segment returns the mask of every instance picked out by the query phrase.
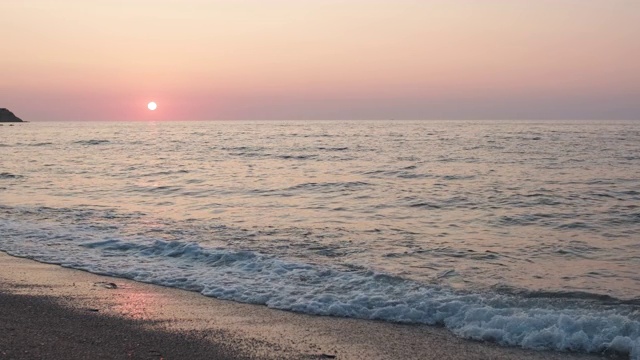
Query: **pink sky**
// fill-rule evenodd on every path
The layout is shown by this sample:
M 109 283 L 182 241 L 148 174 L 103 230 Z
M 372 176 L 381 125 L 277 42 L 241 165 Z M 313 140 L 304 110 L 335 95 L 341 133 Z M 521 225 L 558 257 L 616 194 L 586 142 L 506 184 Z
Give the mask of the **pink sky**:
M 0 59 L 0 107 L 7 107 L 26 120 L 153 120 L 285 119 L 640 119 L 640 1 L 594 0 L 394 0 L 221 0 L 3 0 L 0 4 L 0 38 L 3 50 Z M 148 101 L 157 101 L 159 109 L 152 113 L 145 108 Z

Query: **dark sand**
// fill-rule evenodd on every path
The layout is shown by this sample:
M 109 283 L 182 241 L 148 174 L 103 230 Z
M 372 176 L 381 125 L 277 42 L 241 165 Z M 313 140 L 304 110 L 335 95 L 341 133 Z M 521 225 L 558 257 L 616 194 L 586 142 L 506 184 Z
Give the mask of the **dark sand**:
M 335 357 L 341 359 L 523 359 L 541 360 L 601 359 L 606 357 L 580 354 L 530 351 L 459 339 L 443 328 L 395 324 L 372 321 L 312 316 L 269 309 L 263 306 L 243 304 L 207 298 L 196 293 L 139 283 L 127 280 L 101 276 L 13 257 L 0 252 L 0 359 L 323 359 Z
M 102 315 L 87 309 L 71 310 L 56 303 L 55 299 L 43 296 L 0 294 L 0 358 L 5 359 L 193 359 L 246 359 L 253 358 L 234 349 L 232 341 L 225 341 L 223 334 L 212 334 L 221 341 L 216 342 L 204 341 L 198 332 L 178 332 L 154 331 L 145 327 L 144 321 Z

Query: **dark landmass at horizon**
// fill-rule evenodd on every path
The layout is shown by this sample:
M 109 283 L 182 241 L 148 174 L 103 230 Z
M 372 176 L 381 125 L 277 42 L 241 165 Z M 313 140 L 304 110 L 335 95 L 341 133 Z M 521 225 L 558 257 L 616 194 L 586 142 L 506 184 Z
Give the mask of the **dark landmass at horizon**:
M 5 108 L 0 108 L 0 122 L 24 122 L 24 121 L 13 114 L 12 112 Z

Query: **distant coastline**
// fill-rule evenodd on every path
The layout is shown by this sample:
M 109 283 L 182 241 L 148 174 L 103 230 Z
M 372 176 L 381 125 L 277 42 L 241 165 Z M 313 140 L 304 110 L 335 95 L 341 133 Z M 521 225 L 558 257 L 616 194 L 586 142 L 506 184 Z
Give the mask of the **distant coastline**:
M 12 112 L 5 108 L 0 108 L 0 122 L 25 122 L 12 113 Z

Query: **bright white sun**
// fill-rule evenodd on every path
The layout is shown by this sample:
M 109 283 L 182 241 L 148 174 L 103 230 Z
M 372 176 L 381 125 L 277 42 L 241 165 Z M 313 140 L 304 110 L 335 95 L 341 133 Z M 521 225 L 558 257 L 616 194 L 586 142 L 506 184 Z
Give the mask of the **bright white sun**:
M 149 110 L 153 111 L 156 110 L 157 106 L 158 105 L 154 102 L 149 102 L 147 106 Z

